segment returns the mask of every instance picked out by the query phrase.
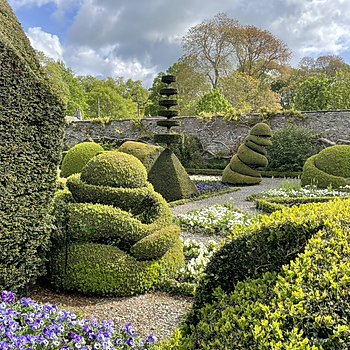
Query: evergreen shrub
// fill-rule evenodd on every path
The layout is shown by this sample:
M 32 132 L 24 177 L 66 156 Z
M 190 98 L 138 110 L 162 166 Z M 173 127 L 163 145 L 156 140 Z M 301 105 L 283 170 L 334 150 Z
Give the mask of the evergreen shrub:
M 271 139 L 273 145 L 267 146 L 267 152 L 268 164 L 265 170 L 270 171 L 278 171 L 282 172 L 287 171 L 301 171 L 306 160 L 313 155 L 321 151 L 322 145 L 316 142 L 317 136 L 315 132 L 306 128 L 298 127 L 291 123 L 284 128 L 275 130 Z
M 349 248 L 350 236 L 350 199 L 344 200 L 338 198 L 328 203 L 309 204 L 276 212 L 242 232 L 231 242 L 222 247 L 207 266 L 204 277 L 196 291 L 194 309 L 186 316 L 186 320 L 174 334 L 171 340 L 162 344 L 158 349 L 176 350 L 221 349 L 295 349 L 299 350 L 334 349 L 348 349 L 350 345 L 350 300 L 348 291 L 350 278 Z M 246 242 L 246 246 L 241 253 L 233 248 L 238 246 L 242 240 Z M 256 243 L 260 234 L 265 237 L 258 246 Z M 244 258 L 244 254 L 248 254 L 250 260 Z
M 135 157 L 140 160 L 145 167 L 148 172 L 164 149 L 164 148 L 160 146 L 156 146 L 140 142 L 126 141 L 119 147 L 118 151 L 133 155 Z
M 68 193 L 61 192 L 57 197 L 55 203 L 62 217 L 67 216 L 70 225 L 69 246 L 62 244 L 53 250 L 54 257 L 51 264 L 51 282 L 57 289 L 74 290 L 101 295 L 129 295 L 145 292 L 156 282 L 160 274 L 173 274 L 183 263 L 183 252 L 179 239 L 180 229 L 172 224 L 172 214 L 164 198 L 153 190 L 152 185 L 145 180 L 147 175 L 146 169 L 136 157 L 119 151 L 103 153 L 91 159 L 80 174 L 74 174 L 67 179 L 67 192 L 71 193 L 71 200 L 67 203 Z M 134 181 L 127 187 L 111 187 L 114 186 L 127 186 L 126 180 Z M 67 264 L 64 264 L 66 251 L 68 252 Z
M 84 142 L 76 145 L 71 148 L 66 154 L 62 162 L 61 169 L 61 176 L 66 178 L 75 173 L 80 173 L 87 163 L 95 156 L 100 152 L 104 150 L 100 145 L 94 142 Z
M 327 148 L 307 159 L 304 165 L 301 180 L 301 185 L 303 186 L 312 184 L 316 184 L 318 188 L 326 188 L 330 186 L 334 188 L 339 188 L 340 186 L 344 186 L 350 183 L 350 145 L 335 145 Z
M 44 274 L 45 255 L 49 247 L 50 228 L 51 223 L 48 216 L 49 205 L 55 193 L 57 171 L 57 167 L 61 159 L 62 145 L 65 123 L 65 107 L 61 99 L 54 90 L 44 70 L 41 66 L 36 54 L 10 6 L 6 0 L 0 0 L 0 155 L 0 212 L 1 232 L 0 247 L 1 251 L 0 268 L 0 289 L 22 292 L 26 283 L 34 282 L 38 276 Z M 33 231 L 44 226 L 48 227 L 38 231 Z

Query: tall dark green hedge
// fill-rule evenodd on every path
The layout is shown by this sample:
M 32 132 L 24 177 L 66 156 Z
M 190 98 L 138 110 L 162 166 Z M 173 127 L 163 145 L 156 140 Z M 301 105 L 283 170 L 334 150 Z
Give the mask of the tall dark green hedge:
M 60 98 L 53 90 L 20 24 L 6 0 L 0 0 L 0 220 L 1 224 L 0 235 L 0 288 L 15 291 L 21 291 L 25 284 L 25 274 L 33 281 L 43 270 L 45 252 L 49 245 L 49 230 L 31 231 L 48 224 L 47 210 L 54 194 L 57 169 L 61 155 L 61 146 L 63 137 L 65 108 Z

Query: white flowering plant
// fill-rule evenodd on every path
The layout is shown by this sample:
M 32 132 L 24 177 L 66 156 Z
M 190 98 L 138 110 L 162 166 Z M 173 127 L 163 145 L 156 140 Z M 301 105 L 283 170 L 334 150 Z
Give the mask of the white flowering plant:
M 243 213 L 234 208 L 231 204 L 222 205 L 216 204 L 206 208 L 193 210 L 185 214 L 181 214 L 177 216 L 180 225 L 189 230 L 193 230 L 208 234 L 216 234 L 225 235 L 233 226 L 240 225 L 250 225 L 252 222 L 252 216 L 246 213 Z

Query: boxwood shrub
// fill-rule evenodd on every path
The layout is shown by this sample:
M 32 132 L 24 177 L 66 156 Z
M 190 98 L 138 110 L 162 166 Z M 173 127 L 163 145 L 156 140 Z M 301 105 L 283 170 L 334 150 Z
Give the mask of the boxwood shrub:
M 350 274 L 349 249 L 350 235 L 350 200 L 338 200 L 320 204 L 308 204 L 274 213 L 249 229 L 243 235 L 250 238 L 242 255 L 247 252 L 252 260 L 248 271 L 248 261 L 242 266 L 240 256 L 227 254 L 230 243 L 217 252 L 206 270 L 204 281 L 206 288 L 198 288 L 196 292 L 200 293 L 196 298 L 198 308 L 188 314 L 180 329 L 176 330 L 171 340 L 162 344 L 157 348 L 170 350 L 227 349 L 295 349 L 299 350 L 334 349 L 348 349 L 350 345 L 350 301 L 349 294 Z M 230 285 L 223 283 L 224 264 L 231 259 L 231 268 L 236 272 Z M 265 244 L 270 249 L 258 248 L 254 243 L 254 236 L 260 232 L 265 238 Z M 284 261 L 276 262 L 276 251 L 280 251 L 285 257 Z M 212 295 L 204 301 L 203 293 L 204 289 Z M 264 262 L 255 256 L 263 255 L 269 259 Z M 214 264 L 219 278 L 212 276 Z M 213 281 L 211 290 L 206 282 L 210 279 Z M 231 245 L 237 245 L 238 235 Z M 194 313 L 197 317 L 194 323 Z M 280 223 L 275 226 L 274 221 Z M 290 228 L 286 227 L 289 221 Z M 295 245 L 294 240 L 300 243 Z
M 48 209 L 55 192 L 55 182 L 57 175 L 57 166 L 60 162 L 65 121 L 65 107 L 60 97 L 54 91 L 48 77 L 41 66 L 36 54 L 11 8 L 6 0 L 0 0 L 0 155 L 0 215 L 1 229 L 0 248 L 1 252 L 0 267 L 0 288 L 17 292 L 23 290 L 26 280 L 33 281 L 44 272 L 45 253 L 48 249 L 50 229 L 34 230 L 51 224 L 48 220 Z

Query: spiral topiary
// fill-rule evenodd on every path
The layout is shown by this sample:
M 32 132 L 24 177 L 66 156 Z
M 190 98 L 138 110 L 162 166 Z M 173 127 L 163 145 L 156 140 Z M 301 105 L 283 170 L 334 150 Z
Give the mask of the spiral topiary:
M 271 130 L 267 124 L 263 123 L 257 123 L 251 130 L 249 135 L 244 139 L 244 143 L 238 148 L 237 154 L 233 156 L 230 162 L 223 171 L 222 182 L 233 184 L 258 184 L 262 179 L 260 173 L 255 168 L 260 167 L 264 167 L 267 165 L 268 161 L 265 155 L 267 153 L 264 147 L 271 145 L 271 141 L 269 139 L 272 135 Z
M 350 183 L 350 145 L 336 145 L 327 148 L 307 159 L 304 165 L 301 180 L 301 185 L 303 186 L 313 184 L 317 185 L 318 188 L 326 188 L 331 185 L 334 188 L 339 188 L 340 186 L 344 186 Z
M 71 232 L 66 271 L 63 271 L 65 264 L 65 246 L 56 253 L 56 269 L 53 273 L 54 284 L 67 290 L 77 290 L 83 293 L 102 295 L 124 296 L 146 292 L 157 280 L 161 273 L 173 274 L 183 263 L 183 254 L 180 238 L 180 227 L 172 225 L 172 215 L 166 202 L 162 196 L 155 192 L 151 184 L 146 181 L 147 175 L 146 169 L 136 157 L 122 152 L 114 151 L 98 155 L 91 159 L 83 169 L 81 174 L 74 174 L 67 179 L 67 186 L 75 200 L 68 204 L 68 215 Z

